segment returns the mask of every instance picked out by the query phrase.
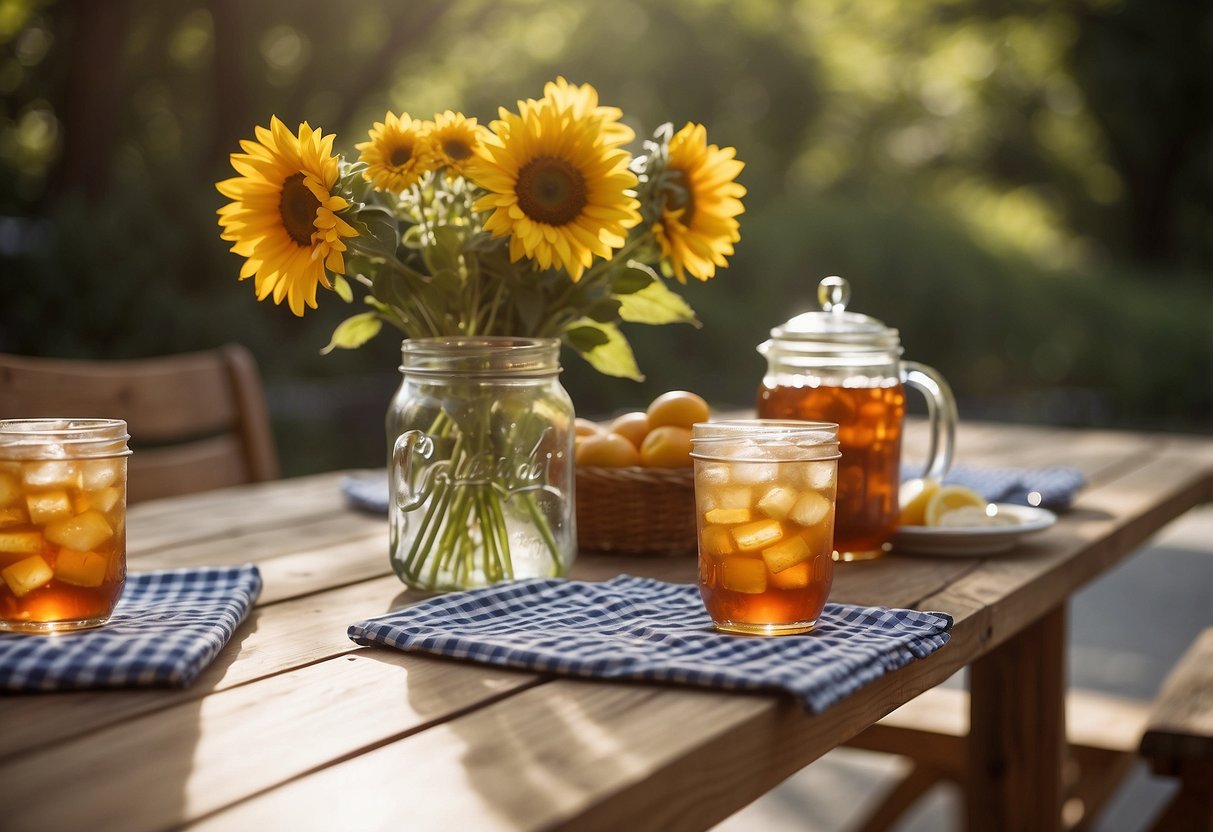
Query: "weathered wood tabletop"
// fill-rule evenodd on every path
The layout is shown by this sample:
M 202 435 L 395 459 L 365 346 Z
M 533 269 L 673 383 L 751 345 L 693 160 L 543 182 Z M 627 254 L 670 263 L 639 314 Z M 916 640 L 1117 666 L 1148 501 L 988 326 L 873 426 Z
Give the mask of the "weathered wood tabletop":
M 946 611 L 956 618 L 951 642 L 936 654 L 880 679 L 819 716 L 808 716 L 786 698 L 641 684 L 564 680 L 355 645 L 346 636 L 347 624 L 412 601 L 388 567 L 386 521 L 344 508 L 337 472 L 133 505 L 128 520 L 131 571 L 187 565 L 257 563 L 265 586 L 255 610 L 214 664 L 189 689 L 0 696 L 0 826 L 7 830 L 280 829 L 699 829 L 719 821 L 919 693 L 971 664 L 970 820 L 983 828 L 1048 828 L 1060 818 L 1066 601 L 1076 590 L 1129 555 L 1157 530 L 1194 505 L 1213 499 L 1213 441 L 1200 438 L 964 423 L 958 433 L 958 462 L 970 466 L 1076 465 L 1090 480 L 1070 512 L 1008 554 L 985 557 L 890 556 L 878 561 L 838 565 L 831 600 Z M 629 558 L 582 554 L 573 577 L 598 580 L 623 572 L 689 582 L 695 576 L 692 558 Z

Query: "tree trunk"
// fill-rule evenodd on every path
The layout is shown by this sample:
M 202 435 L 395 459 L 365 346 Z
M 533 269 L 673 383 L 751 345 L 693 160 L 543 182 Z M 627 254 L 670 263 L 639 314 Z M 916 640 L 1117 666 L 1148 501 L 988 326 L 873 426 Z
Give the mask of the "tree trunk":
M 59 158 L 52 174 L 48 194 L 55 200 L 73 193 L 80 193 L 90 202 L 96 202 L 104 196 L 108 187 L 117 136 L 118 103 L 121 99 L 119 71 L 128 25 L 129 10 L 127 0 L 106 0 L 106 2 L 82 2 L 63 4 L 61 10 L 64 25 L 56 29 L 69 32 L 66 49 L 68 64 L 63 105 L 60 111 L 62 141 Z

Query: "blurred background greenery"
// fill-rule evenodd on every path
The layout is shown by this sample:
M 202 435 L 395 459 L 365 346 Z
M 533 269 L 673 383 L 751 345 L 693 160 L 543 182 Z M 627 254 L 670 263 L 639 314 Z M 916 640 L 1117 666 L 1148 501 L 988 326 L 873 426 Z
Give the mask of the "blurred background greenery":
M 601 416 L 642 405 L 666 388 L 693 389 L 720 406 L 750 406 L 765 365 L 754 349 L 772 326 L 815 306 L 815 283 L 840 273 L 853 284 L 852 307 L 900 328 L 908 357 L 935 366 L 952 382 L 965 418 L 1207 432 L 1213 424 L 1213 222 L 1210 181 L 1213 13 L 1196 0 L 614 0 L 352 0 L 340 4 L 322 0 L 0 1 L 0 352 L 95 358 L 146 356 L 243 341 L 261 362 L 286 473 L 382 463 L 382 416 L 395 385 L 399 343 L 386 334 L 359 351 L 319 356 L 334 325 L 351 311 L 333 294 L 304 319 L 254 299 L 251 282 L 237 283 L 240 261 L 217 236 L 215 181 L 232 175 L 226 156 L 272 115 L 334 131 L 346 153 L 388 109 L 425 117 L 450 107 L 486 121 L 558 74 L 594 85 L 642 136 L 664 121 L 705 123 L 712 142 L 737 147 L 748 193 L 738 253 L 716 279 L 685 290 L 705 326 L 629 330 L 646 382 L 604 380 L 569 352 L 564 379 L 582 415 Z

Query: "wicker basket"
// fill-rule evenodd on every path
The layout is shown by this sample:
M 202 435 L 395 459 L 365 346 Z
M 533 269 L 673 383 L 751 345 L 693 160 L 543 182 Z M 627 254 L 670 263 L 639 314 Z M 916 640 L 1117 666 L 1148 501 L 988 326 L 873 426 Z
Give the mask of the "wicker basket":
M 694 481 L 692 469 L 579 467 L 576 472 L 576 509 L 578 545 L 581 550 L 637 555 L 664 556 L 693 555 L 696 550 L 696 522 L 694 506 Z

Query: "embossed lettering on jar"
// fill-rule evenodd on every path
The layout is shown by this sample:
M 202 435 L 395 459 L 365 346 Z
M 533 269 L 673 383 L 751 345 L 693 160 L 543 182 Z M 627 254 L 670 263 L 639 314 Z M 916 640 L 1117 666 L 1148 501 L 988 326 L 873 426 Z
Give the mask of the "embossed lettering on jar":
M 574 413 L 572 403 L 559 381 L 559 341 L 555 339 L 470 337 L 413 339 L 403 342 L 402 383 L 388 411 L 390 558 L 397 575 L 410 587 L 430 591 L 455 590 L 526 578 L 566 576 L 576 552 L 573 482 Z

